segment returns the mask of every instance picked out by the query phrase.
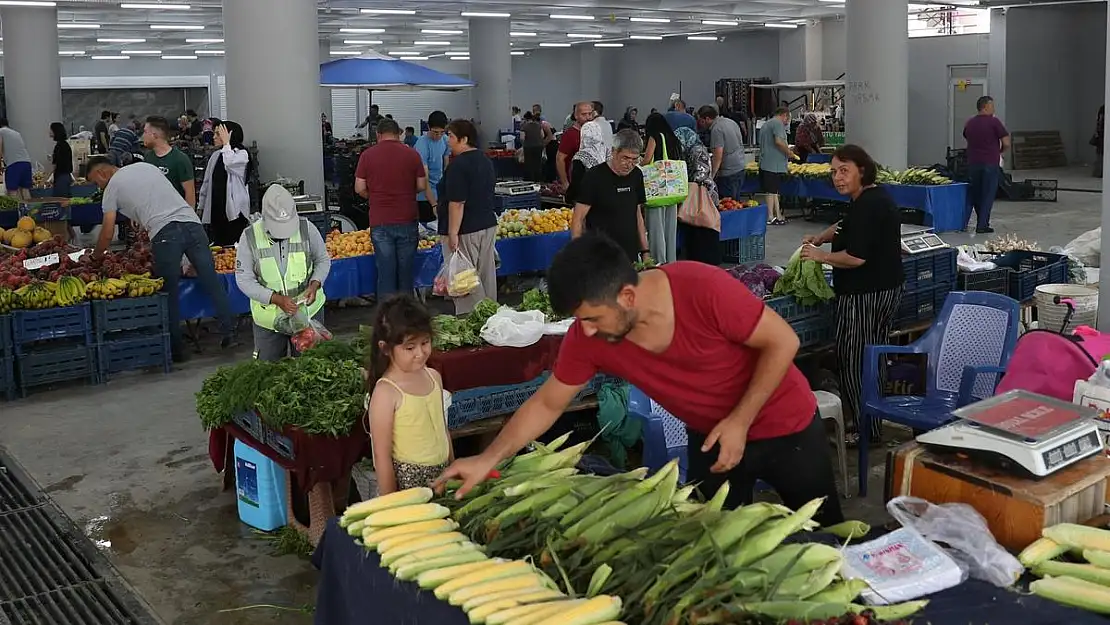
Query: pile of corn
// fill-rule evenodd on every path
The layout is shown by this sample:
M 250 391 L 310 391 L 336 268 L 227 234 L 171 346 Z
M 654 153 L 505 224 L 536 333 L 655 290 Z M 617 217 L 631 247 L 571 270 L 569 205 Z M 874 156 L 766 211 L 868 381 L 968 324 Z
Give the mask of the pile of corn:
M 1032 583 L 1029 588 L 1034 594 L 1067 605 L 1103 614 L 1110 614 L 1110 531 L 1079 525 L 1065 523 L 1043 529 L 1041 538 L 1025 549 L 1019 556 L 1019 561 L 1041 579 Z M 1062 556 L 1070 556 L 1073 561 L 1057 560 Z
M 852 604 L 865 585 L 859 580 L 839 579 L 842 555 L 837 548 L 813 543 L 781 544 L 792 534 L 817 527 L 811 520 L 823 501 L 816 499 L 795 512 L 777 504 L 759 503 L 731 511 L 722 510 L 729 491 L 727 483 L 706 503 L 693 500 L 694 486 L 679 488 L 676 461 L 647 478 L 645 469 L 607 477 L 579 474 L 575 468 L 589 443 L 563 448 L 565 437 L 517 457 L 500 468 L 500 476 L 484 483 L 458 502 L 453 495 L 454 483 L 436 503 L 424 488 L 398 493 L 351 506 L 340 521 L 352 535 L 361 536 L 365 546 L 382 554 L 382 563 L 401 579 L 412 579 L 466 610 L 472 623 L 527 625 L 593 625 L 618 619 L 643 625 L 678 625 L 684 623 L 729 623 L 751 614 L 781 619 L 818 619 L 872 610 L 878 619 L 903 619 L 921 609 L 925 601 L 869 608 Z M 849 537 L 866 534 L 866 526 L 853 522 L 830 529 Z

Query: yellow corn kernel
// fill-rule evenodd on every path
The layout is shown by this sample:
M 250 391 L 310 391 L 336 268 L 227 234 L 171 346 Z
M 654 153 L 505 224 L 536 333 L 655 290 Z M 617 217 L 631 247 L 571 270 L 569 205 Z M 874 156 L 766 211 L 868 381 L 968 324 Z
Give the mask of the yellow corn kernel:
M 1070 577 L 1106 586 L 1110 585 L 1110 570 L 1100 568 L 1090 564 L 1081 564 L 1048 560 L 1032 567 L 1033 573 L 1041 577 Z
M 1106 569 L 1110 569 L 1110 552 L 1093 550 L 1083 550 L 1082 555 L 1083 559 L 1095 566 Z
M 491 614 L 485 621 L 487 625 L 507 625 L 511 623 L 515 625 L 526 625 L 543 621 L 552 616 L 568 610 L 584 602 L 584 600 L 562 600 L 514 607 Z
M 462 553 L 470 551 L 477 551 L 482 552 L 478 545 L 470 542 L 456 542 L 435 546 L 406 555 L 392 562 L 389 566 L 392 572 L 401 566 L 428 559 L 437 558 L 456 553 Z
M 488 568 L 452 579 L 436 588 L 435 594 L 438 598 L 443 599 L 460 589 L 477 584 L 533 571 L 532 565 L 523 561 L 507 561 Z
M 368 547 L 375 547 L 382 542 L 388 539 L 407 534 L 429 534 L 449 532 L 458 528 L 458 524 L 450 519 L 435 519 L 402 525 L 393 526 L 382 529 L 370 527 L 369 531 L 362 530 L 363 543 Z
M 1076 549 L 1086 549 L 1106 551 L 1110 551 L 1110 531 L 1071 523 L 1063 523 L 1042 529 L 1042 535 L 1061 545 Z
M 492 593 L 485 595 L 475 597 L 467 601 L 461 606 L 464 611 L 468 613 L 491 602 L 509 599 L 515 599 L 523 602 L 536 601 L 543 597 L 556 598 L 564 596 L 561 592 L 538 585 L 534 588 L 518 589 Z M 525 600 L 525 597 L 536 595 L 537 599 Z
M 1102 614 L 1110 614 L 1110 589 L 1101 585 L 1070 577 L 1056 577 L 1037 580 L 1030 584 L 1030 589 L 1035 595 L 1055 601 L 1062 604 Z
M 609 596 L 598 596 L 566 611 L 539 622 L 535 625 L 589 625 L 614 619 L 619 616 L 622 605 L 620 598 Z
M 396 569 L 394 573 L 397 578 L 404 581 L 410 581 L 416 579 L 421 573 L 459 566 L 463 566 L 471 564 L 486 564 L 489 560 L 486 555 L 476 550 L 465 550 L 460 552 L 429 560 L 414 562 Z
M 1028 546 L 1019 554 L 1018 559 L 1023 566 L 1030 568 L 1042 562 L 1054 559 L 1067 551 L 1069 547 L 1060 544 L 1048 538 L 1042 537 L 1032 543 Z
M 434 493 L 430 488 L 420 487 L 396 492 L 351 505 L 343 514 L 343 518 L 351 522 L 358 520 L 377 512 L 400 507 L 427 503 L 434 497 Z
M 399 544 L 385 552 L 381 552 L 381 563 L 387 566 L 401 557 L 420 550 L 440 545 L 455 543 L 463 543 L 468 542 L 467 537 L 457 532 L 449 532 L 449 533 L 420 536 Z
M 466 604 L 462 607 L 467 613 L 471 624 L 485 623 L 488 618 L 495 613 L 515 607 L 531 605 L 550 601 L 566 597 L 560 593 L 546 588 L 541 590 L 527 591 L 516 595 L 486 602 L 481 605 L 467 609 Z
M 503 578 L 466 587 L 450 595 L 449 602 L 453 605 L 460 606 L 468 600 L 481 595 L 507 590 L 538 587 L 544 586 L 542 580 L 533 573 L 524 573 L 513 577 Z
M 506 560 L 496 559 L 489 559 L 481 562 L 466 564 L 433 570 L 422 573 L 417 576 L 417 582 L 420 587 L 426 589 L 432 589 L 440 586 L 460 576 L 465 575 L 506 562 Z
M 438 504 L 425 503 L 416 505 L 410 505 L 389 509 L 371 514 L 365 518 L 365 525 L 369 527 L 388 527 L 430 520 L 447 518 L 451 513 L 447 508 Z

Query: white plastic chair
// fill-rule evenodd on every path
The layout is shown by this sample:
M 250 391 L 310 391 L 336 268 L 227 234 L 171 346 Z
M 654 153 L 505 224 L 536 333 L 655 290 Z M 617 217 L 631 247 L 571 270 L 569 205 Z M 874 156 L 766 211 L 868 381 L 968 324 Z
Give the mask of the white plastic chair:
M 834 421 L 838 462 L 844 485 L 843 495 L 846 497 L 850 496 L 850 484 L 847 465 L 847 451 L 845 427 L 841 399 L 836 395 L 826 391 L 814 391 L 814 395 L 817 401 L 819 412 L 823 420 L 829 420 Z

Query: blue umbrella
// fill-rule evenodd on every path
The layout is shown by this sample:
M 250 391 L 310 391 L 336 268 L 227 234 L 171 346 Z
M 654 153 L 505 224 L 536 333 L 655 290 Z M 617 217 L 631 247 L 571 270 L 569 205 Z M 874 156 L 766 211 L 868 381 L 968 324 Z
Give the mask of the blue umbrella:
M 342 88 L 346 87 L 388 91 L 405 91 L 428 90 L 455 91 L 474 86 L 472 82 L 460 77 L 436 71 L 414 63 L 408 62 L 374 52 L 369 52 L 359 56 L 346 58 L 320 64 L 320 82 L 322 87 Z

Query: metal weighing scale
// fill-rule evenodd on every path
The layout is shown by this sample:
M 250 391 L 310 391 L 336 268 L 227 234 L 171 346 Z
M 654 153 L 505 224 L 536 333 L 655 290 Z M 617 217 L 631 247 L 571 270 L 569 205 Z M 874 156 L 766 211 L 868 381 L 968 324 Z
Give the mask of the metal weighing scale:
M 1103 451 L 1103 443 L 1093 417 L 1099 413 L 1095 410 L 1022 390 L 1012 390 L 1001 395 L 977 402 L 952 412 L 961 420 L 915 437 L 919 443 L 960 451 L 993 462 L 1012 472 L 1035 478 L 1041 478 Z
M 324 212 L 325 208 L 323 198 L 311 195 L 301 195 L 293 197 L 298 214 Z
M 532 194 L 536 194 L 540 192 L 541 188 L 540 184 L 518 181 L 511 181 L 507 182 L 499 182 L 495 184 L 495 195 L 516 196 Z
M 949 247 L 934 231 L 932 227 L 901 224 L 901 246 L 903 250 L 910 255 L 922 253 L 938 249 Z

